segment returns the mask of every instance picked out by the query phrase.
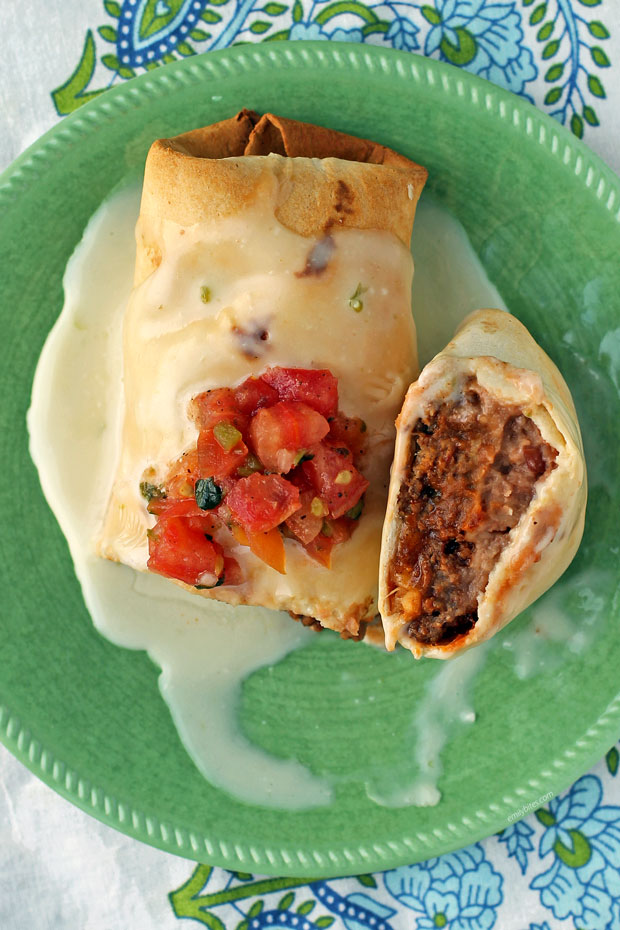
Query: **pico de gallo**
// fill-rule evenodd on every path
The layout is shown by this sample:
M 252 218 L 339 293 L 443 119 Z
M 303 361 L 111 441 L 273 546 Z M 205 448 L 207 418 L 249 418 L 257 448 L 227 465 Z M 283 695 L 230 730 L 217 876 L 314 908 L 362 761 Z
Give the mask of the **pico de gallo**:
M 198 394 L 190 403 L 190 414 L 199 431 L 196 445 L 173 464 L 162 486 L 142 482 L 141 491 L 156 522 L 148 534 L 148 569 L 200 589 L 243 583 L 243 572 L 229 550 L 236 545 L 248 546 L 254 554 L 280 573 L 285 573 L 285 537 L 297 540 L 310 558 L 330 569 L 333 549 L 351 537 L 361 515 L 368 482 L 359 469 L 364 452 L 366 426 L 360 418 L 345 416 L 338 408 L 338 380 L 327 370 L 273 367 L 233 388 L 218 388 Z

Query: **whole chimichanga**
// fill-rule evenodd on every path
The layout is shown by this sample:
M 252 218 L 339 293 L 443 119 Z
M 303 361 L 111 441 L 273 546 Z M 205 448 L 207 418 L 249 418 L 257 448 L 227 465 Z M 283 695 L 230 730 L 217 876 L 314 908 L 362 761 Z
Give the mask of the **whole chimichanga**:
M 445 658 L 490 638 L 552 585 L 574 558 L 583 532 L 586 500 L 586 473 L 578 421 L 570 393 L 559 371 L 521 323 L 505 311 L 479 310 L 465 320 L 450 343 L 423 370 L 417 382 L 411 385 L 397 422 L 397 441 L 382 541 L 379 605 L 389 650 L 399 642 L 417 656 Z
M 302 123 L 243 111 L 234 119 L 153 144 L 147 160 L 137 238 L 135 285 L 124 320 L 124 419 L 118 467 L 99 544 L 99 553 L 137 569 L 159 571 L 205 597 L 286 610 L 355 638 L 376 614 L 379 553 L 396 416 L 417 365 L 410 296 L 413 265 L 408 246 L 417 203 L 427 171 L 383 146 Z

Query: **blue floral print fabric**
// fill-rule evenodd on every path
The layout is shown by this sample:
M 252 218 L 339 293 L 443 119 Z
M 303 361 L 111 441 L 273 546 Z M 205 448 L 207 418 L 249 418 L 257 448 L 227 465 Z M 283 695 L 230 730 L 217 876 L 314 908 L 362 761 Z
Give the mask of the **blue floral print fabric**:
M 67 113 L 105 87 L 181 57 L 249 42 L 305 39 L 362 42 L 418 53 L 461 67 L 529 99 L 582 137 L 598 127 L 605 114 L 607 69 L 613 64 L 607 47 L 614 27 L 620 28 L 612 3 L 605 9 L 601 0 L 432 0 L 425 4 L 398 0 L 252 0 L 104 0 L 100 24 L 86 32 L 82 54 L 70 81 L 55 90 L 53 96 L 59 114 Z
M 613 747 L 594 772 L 579 779 L 569 790 L 495 836 L 461 850 L 419 863 L 372 875 L 307 883 L 293 879 L 262 879 L 203 866 L 194 867 L 187 881 L 169 895 L 176 917 L 189 917 L 216 930 L 231 927 L 242 930 L 273 926 L 308 930 L 331 927 L 335 930 L 438 930 L 561 930 L 618 930 L 620 926 L 620 806 L 609 801 L 620 799 L 617 780 L 619 752 Z

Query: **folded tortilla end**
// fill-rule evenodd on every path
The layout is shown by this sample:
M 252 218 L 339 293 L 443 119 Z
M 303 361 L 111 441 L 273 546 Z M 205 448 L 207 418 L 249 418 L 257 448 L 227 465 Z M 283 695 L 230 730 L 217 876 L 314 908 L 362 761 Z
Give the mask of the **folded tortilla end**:
M 147 158 L 141 208 L 140 247 L 151 256 L 136 272 L 136 284 L 148 273 L 148 267 L 158 267 L 157 234 L 150 226 L 168 219 L 187 227 L 213 216 L 230 216 L 250 204 L 268 175 L 277 177 L 278 188 L 276 217 L 284 226 L 308 238 L 328 234 L 331 228 L 371 228 L 391 230 L 408 248 L 417 203 L 427 178 L 426 169 L 383 145 L 333 130 L 267 114 L 261 117 L 249 110 L 242 110 L 233 118 L 168 139 L 154 141 Z

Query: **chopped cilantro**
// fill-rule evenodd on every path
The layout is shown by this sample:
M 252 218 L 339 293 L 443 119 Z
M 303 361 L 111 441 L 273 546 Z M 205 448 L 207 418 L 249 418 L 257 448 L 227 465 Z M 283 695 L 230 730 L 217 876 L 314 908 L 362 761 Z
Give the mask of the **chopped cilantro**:
M 363 510 L 364 504 L 364 499 L 362 496 L 357 503 L 345 513 L 345 516 L 350 519 L 355 520 L 359 519 Z
M 351 309 L 358 313 L 363 310 L 364 304 L 362 300 L 360 299 L 362 294 L 368 289 L 359 282 L 348 302 Z
M 211 477 L 206 479 L 197 479 L 195 486 L 195 499 L 199 508 L 203 510 L 209 510 L 218 506 L 222 500 L 223 494 L 221 488 Z
M 146 481 L 141 481 L 139 487 L 141 495 L 149 502 L 153 499 L 161 499 L 166 497 L 165 491 L 162 487 L 154 485 Z

